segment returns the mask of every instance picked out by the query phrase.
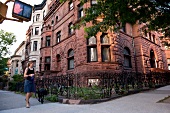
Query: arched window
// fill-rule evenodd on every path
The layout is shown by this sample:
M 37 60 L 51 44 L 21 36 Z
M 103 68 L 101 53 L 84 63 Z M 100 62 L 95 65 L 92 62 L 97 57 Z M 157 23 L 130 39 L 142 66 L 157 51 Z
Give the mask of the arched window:
M 70 1 L 69 4 L 69 11 L 71 11 L 74 7 L 74 5 L 72 1 Z
M 103 62 L 110 62 L 111 57 L 109 56 L 111 56 L 110 51 L 110 39 L 108 35 L 106 34 L 108 33 L 102 33 L 101 37 L 100 35 L 101 47 L 102 61 Z
M 52 27 L 54 24 L 54 20 L 52 20 L 51 23 Z
M 88 57 L 88 62 L 92 62 L 97 61 L 97 50 L 96 37 L 93 36 L 93 37 L 88 38 L 87 43 Z
M 105 33 L 104 33 L 100 36 L 101 38 L 101 43 L 104 44 L 110 44 L 110 41 L 108 35 Z
M 155 62 L 155 57 L 153 49 L 151 49 L 150 52 L 150 64 L 151 68 L 155 68 L 156 67 Z
M 68 52 L 68 59 L 67 57 L 68 61 L 68 70 L 74 69 L 74 53 L 73 49 L 70 49 Z
M 57 71 L 60 71 L 61 67 L 61 58 L 59 54 L 57 54 L 56 59 L 57 62 L 56 63 Z
M 69 22 L 68 29 L 69 35 L 73 34 L 74 31 L 72 21 L 70 24 Z
M 128 47 L 125 47 L 123 51 L 124 57 L 124 67 L 131 68 L 132 67 L 131 62 L 131 58 L 130 51 Z
M 58 22 L 58 16 L 56 16 L 56 22 Z

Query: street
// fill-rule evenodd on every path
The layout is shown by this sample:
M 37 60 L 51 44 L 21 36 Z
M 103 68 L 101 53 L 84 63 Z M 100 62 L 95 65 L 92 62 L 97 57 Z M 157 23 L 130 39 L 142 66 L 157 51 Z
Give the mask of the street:
M 4 91 L 0 91 L 0 113 L 170 113 L 170 103 L 157 103 L 158 101 L 163 99 L 169 95 L 170 95 L 170 85 L 154 90 L 140 93 L 127 96 L 113 100 L 107 102 L 96 104 L 88 105 L 90 104 L 84 105 L 72 105 L 57 103 L 52 103 L 46 102 L 43 104 L 39 103 L 36 98 L 31 98 L 30 103 L 31 103 L 31 107 L 29 108 L 25 108 L 25 97 L 22 95 L 13 93 L 13 92 Z

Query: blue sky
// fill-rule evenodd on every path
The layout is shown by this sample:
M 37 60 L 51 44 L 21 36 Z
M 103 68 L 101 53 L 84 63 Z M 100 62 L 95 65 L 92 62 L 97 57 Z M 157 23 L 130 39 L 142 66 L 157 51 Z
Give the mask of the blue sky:
M 13 55 L 18 46 L 23 42 L 21 41 L 24 41 L 26 37 L 26 32 L 29 27 L 30 24 L 31 26 L 31 22 L 23 22 L 23 23 L 7 20 L 6 20 L 1 24 L 0 25 L 0 29 L 2 29 L 8 32 L 11 32 L 15 34 L 13 35 L 16 35 L 17 42 L 13 44 L 10 48 L 11 53 L 10 56 Z M 44 0 L 19 0 L 22 1 L 26 3 L 32 5 L 39 4 Z M 12 12 L 13 4 L 15 3 L 11 2 L 7 4 L 8 6 L 8 8 L 7 17 L 11 17 L 12 19 Z M 6 0 L 0 0 L 3 4 Z M 8 54 L 7 56 L 9 56 Z

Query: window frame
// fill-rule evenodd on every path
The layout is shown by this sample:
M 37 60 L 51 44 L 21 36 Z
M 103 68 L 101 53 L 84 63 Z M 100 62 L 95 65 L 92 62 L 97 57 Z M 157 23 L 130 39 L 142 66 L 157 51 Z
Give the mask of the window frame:
M 44 66 L 44 70 L 46 70 L 46 71 L 51 69 L 51 57 L 50 56 L 46 56 L 44 60 L 45 60 L 44 63 L 45 61 Z M 47 62 L 47 60 L 49 57 L 49 62 Z
M 68 34 L 71 35 L 74 33 L 74 29 L 70 27 L 73 27 L 73 23 L 71 21 L 68 26 Z
M 36 22 L 40 20 L 40 14 L 36 14 Z
M 69 49 L 68 51 L 68 55 L 67 59 L 68 63 L 68 70 L 73 70 L 75 66 L 74 65 L 74 50 L 73 49 Z M 73 59 L 73 67 L 70 67 L 70 63 Z M 69 55 L 71 51 L 72 53 L 73 51 L 73 55 L 71 56 Z
M 55 17 L 56 22 L 58 22 L 58 16 Z
M 38 41 L 33 41 L 33 51 L 37 51 L 38 49 Z M 36 43 L 36 47 L 35 45 Z
M 91 37 L 87 39 L 87 62 L 98 62 L 98 52 L 97 52 L 97 38 L 93 36 L 93 37 Z M 96 59 L 92 61 L 91 59 L 91 49 L 94 48 L 96 49 L 96 52 L 94 54 L 96 54 Z M 92 40 L 92 42 L 89 41 Z M 94 39 L 96 39 L 94 40 Z M 93 41 L 95 41 L 93 42 Z
M 39 27 L 35 27 L 35 35 L 39 35 Z
M 46 56 L 45 59 L 45 64 L 50 64 L 51 62 L 51 57 L 50 56 Z M 48 60 L 49 60 L 49 61 L 48 62 Z
M 52 46 L 51 45 L 51 36 L 46 36 L 46 47 Z M 47 39 L 48 38 L 50 39 Z
M 100 36 L 101 50 L 101 56 L 102 62 L 111 62 L 111 56 L 110 45 L 111 47 L 110 41 L 110 37 L 108 35 L 108 33 L 102 33 L 102 35 Z M 110 59 L 106 60 L 105 60 L 103 56 L 104 56 L 104 52 L 103 54 L 104 48 L 108 48 L 109 50 L 109 56 L 106 56 Z M 109 38 L 107 39 L 109 41 L 106 43 L 102 40 L 106 37 L 104 36 L 108 36 L 105 38 Z
M 132 63 L 131 60 L 132 62 L 131 58 L 132 58 L 130 49 L 128 47 L 124 47 L 123 51 L 124 61 L 123 66 L 126 68 L 132 68 Z M 128 59 L 129 65 L 130 66 L 125 66 L 125 58 Z M 128 53 L 129 54 L 125 54 L 125 49 Z
M 54 24 L 54 20 L 52 20 L 51 23 L 52 27 Z
M 74 9 L 74 5 L 73 1 L 70 1 L 69 4 L 69 11 L 73 10 Z M 72 5 L 72 6 L 71 7 L 71 5 Z
M 80 19 L 84 16 L 83 5 L 79 4 L 78 7 L 78 19 Z M 82 14 L 83 14 L 83 15 L 82 16 Z
M 61 39 L 61 31 L 58 31 L 56 34 L 56 44 L 60 43 Z M 59 40 L 58 41 L 58 39 L 59 39 Z
M 102 62 L 110 62 L 111 61 L 111 57 L 110 46 L 108 45 L 101 45 L 101 52 Z M 104 51 L 103 49 L 106 48 L 109 50 L 109 55 L 106 57 L 110 58 L 108 60 L 104 59 L 103 55 L 104 56 L 103 50 Z
M 61 56 L 62 55 L 58 54 L 56 56 L 56 61 L 57 65 L 56 63 L 57 67 L 57 70 L 60 71 L 61 69 Z
M 98 0 L 90 0 L 90 2 L 91 6 L 95 6 L 97 3 L 97 1 Z M 95 1 L 96 3 L 93 3 L 93 1 Z

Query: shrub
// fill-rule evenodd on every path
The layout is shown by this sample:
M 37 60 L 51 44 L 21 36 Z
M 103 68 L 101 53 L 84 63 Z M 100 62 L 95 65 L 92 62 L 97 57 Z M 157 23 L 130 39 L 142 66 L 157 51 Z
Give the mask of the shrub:
M 46 97 L 45 96 L 45 100 L 47 100 L 53 102 L 57 102 L 58 100 L 58 99 L 57 95 L 51 95 Z
M 14 81 L 18 82 L 22 82 L 24 79 L 23 75 L 16 74 L 12 77 Z
M 16 87 L 17 83 L 16 81 L 10 81 L 9 84 L 9 90 L 12 91 L 16 91 Z

